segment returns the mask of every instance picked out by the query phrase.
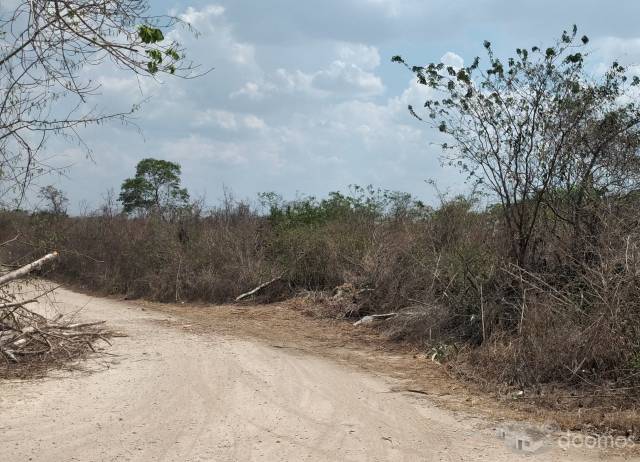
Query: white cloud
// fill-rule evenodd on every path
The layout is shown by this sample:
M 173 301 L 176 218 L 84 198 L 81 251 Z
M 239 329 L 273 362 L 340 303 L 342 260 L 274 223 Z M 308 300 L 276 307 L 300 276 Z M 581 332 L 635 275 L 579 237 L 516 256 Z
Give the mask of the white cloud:
M 241 144 L 233 142 L 223 142 L 207 138 L 199 135 L 191 134 L 189 136 L 161 143 L 160 150 L 166 158 L 172 159 L 185 162 L 207 162 L 215 164 L 237 165 L 247 163 L 247 157 L 246 148 Z
M 262 89 L 261 91 L 261 86 L 258 82 L 249 81 L 244 84 L 241 88 L 235 91 L 230 94 L 230 98 L 234 98 L 244 96 L 254 100 L 262 99 L 266 95 Z
M 460 69 L 464 66 L 464 62 L 463 58 L 453 52 L 449 51 L 441 57 L 441 62 L 448 66 L 451 66 L 456 69 Z
M 389 99 L 387 106 L 390 111 L 398 116 L 400 116 L 408 114 L 408 106 L 411 105 L 417 114 L 426 116 L 426 114 L 422 114 L 423 110 L 423 106 L 426 100 L 434 96 L 433 93 L 435 91 L 425 85 L 419 84 L 415 78 L 409 81 L 408 85 L 399 96 L 396 96 Z
M 603 37 L 595 40 L 593 45 L 597 50 L 597 55 L 609 61 L 618 60 L 633 61 L 637 62 L 640 57 L 640 37 L 625 38 L 608 36 L 610 37 Z
M 127 98 L 140 97 L 143 92 L 139 81 L 133 77 L 129 77 L 123 78 L 114 76 L 105 75 L 98 77 L 97 81 L 102 91 L 106 93 L 113 93 L 126 96 Z
M 206 26 L 210 26 L 210 22 L 212 18 L 222 16 L 225 12 L 225 8 L 219 5 L 211 4 L 199 10 L 191 6 L 188 7 L 185 12 L 179 15 L 180 19 L 188 23 L 194 27 Z
M 230 94 L 230 98 L 245 97 L 254 100 L 260 100 L 268 96 L 272 96 L 280 94 L 289 94 L 300 93 L 313 94 L 312 81 L 313 77 L 298 70 L 292 71 L 280 68 L 267 77 L 254 81 L 248 81 L 240 88 Z
M 248 114 L 244 115 L 225 110 L 211 109 L 206 110 L 197 112 L 194 116 L 192 126 L 198 128 L 219 128 L 228 131 L 237 131 L 244 128 L 255 130 L 262 130 L 268 127 L 263 119 L 253 114 Z
M 299 70 L 290 71 L 286 69 L 281 68 L 276 70 L 270 81 L 268 81 L 263 84 L 263 88 L 269 92 L 277 93 L 281 92 L 286 93 L 303 92 L 310 93 L 313 91 L 312 86 L 312 76 Z
M 343 43 L 338 46 L 338 55 L 340 60 L 349 63 L 356 65 L 365 70 L 372 70 L 376 68 L 380 65 L 381 60 L 379 52 L 377 48 L 373 46 L 368 46 L 363 44 Z
M 271 95 L 286 94 L 299 94 L 319 98 L 338 95 L 347 95 L 354 98 L 375 96 L 383 93 L 385 88 L 380 77 L 373 72 L 380 65 L 380 56 L 377 48 L 358 44 L 348 44 L 344 43 L 338 46 L 336 52 L 339 59 L 335 59 L 323 68 L 310 72 L 306 72 L 299 69 L 292 70 L 280 68 L 256 81 L 245 82 L 241 87 L 230 94 L 231 99 L 244 96 L 254 100 L 259 100 Z
M 628 73 L 632 75 L 636 75 L 640 76 L 640 37 L 625 38 L 615 37 L 604 37 L 595 40 L 593 46 L 595 50 L 594 56 L 600 61 L 594 69 L 596 73 L 603 74 L 610 69 L 612 63 L 616 61 L 625 66 Z M 636 97 L 640 90 L 634 88 L 631 93 Z
M 240 66 L 246 69 L 256 68 L 255 55 L 255 45 L 238 39 L 233 26 L 226 17 L 226 10 L 223 6 L 212 4 L 199 9 L 189 6 L 179 17 L 193 28 L 197 37 L 194 38 L 194 34 L 184 28 L 178 28 L 171 31 L 168 35 L 168 39 L 177 41 L 186 47 L 189 60 L 197 55 L 197 61 L 205 67 L 209 67 L 208 61 L 215 57 L 216 61 L 213 65 L 218 71 L 226 69 L 225 64 L 230 62 L 233 67 Z
M 386 15 L 393 18 L 396 18 L 401 15 L 402 1 L 396 0 L 358 0 L 368 6 L 372 6 L 382 8 Z
M 364 70 L 355 64 L 351 64 L 338 60 L 332 62 L 327 69 L 319 71 L 312 76 L 312 84 L 315 89 L 326 91 L 335 94 L 348 94 L 352 96 L 373 96 L 381 94 L 384 90 L 384 86 L 379 76 Z
M 199 127 L 206 126 L 216 126 L 228 130 L 236 130 L 238 127 L 235 114 L 229 111 L 209 109 L 208 110 L 196 113 L 194 119 L 194 125 Z
M 254 62 L 255 56 L 255 50 L 253 46 L 241 43 L 234 43 L 232 49 L 232 54 L 231 54 L 233 61 L 239 64 L 250 64 Z
M 266 128 L 266 123 L 260 118 L 252 114 L 248 115 L 243 118 L 244 125 L 248 128 L 256 130 L 262 130 Z

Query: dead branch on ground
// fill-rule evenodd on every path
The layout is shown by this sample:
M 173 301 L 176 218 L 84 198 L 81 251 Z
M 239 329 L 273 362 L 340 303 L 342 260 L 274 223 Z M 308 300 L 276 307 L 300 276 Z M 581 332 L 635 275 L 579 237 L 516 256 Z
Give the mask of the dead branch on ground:
M 104 327 L 105 321 L 75 323 L 72 316 L 58 315 L 50 319 L 34 310 L 27 308 L 28 304 L 40 302 L 57 287 L 49 288 L 30 298 L 21 300 L 15 295 L 15 287 L 8 283 L 24 277 L 34 270 L 58 257 L 57 252 L 53 252 L 38 260 L 0 277 L 0 303 L 0 376 L 15 374 L 18 369 L 23 371 L 35 368 L 48 368 L 81 358 L 91 352 L 95 352 L 94 344 L 100 340 L 109 344 L 109 338 L 117 335 Z
M 235 301 L 237 302 L 256 294 L 274 283 L 282 279 L 283 275 L 274 278 L 269 281 L 266 282 L 261 284 L 253 289 L 236 297 Z

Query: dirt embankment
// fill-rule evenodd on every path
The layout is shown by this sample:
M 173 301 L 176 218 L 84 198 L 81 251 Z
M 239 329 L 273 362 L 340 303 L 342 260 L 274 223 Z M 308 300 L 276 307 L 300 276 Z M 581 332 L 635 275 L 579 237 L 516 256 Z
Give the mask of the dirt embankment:
M 61 373 L 36 381 L 6 381 L 0 383 L 0 460 L 67 461 L 122 461 L 359 460 L 373 461 L 472 460 L 601 460 L 602 452 L 584 447 L 563 450 L 552 438 L 533 455 L 510 447 L 513 430 L 507 430 L 506 440 L 496 436 L 496 428 L 508 429 L 503 415 L 486 413 L 490 405 L 461 388 L 453 388 L 441 369 L 429 365 L 426 358 L 388 350 L 374 333 L 362 329 L 356 336 L 341 335 L 341 329 L 351 329 L 349 325 L 308 319 L 302 313 L 278 305 L 267 307 L 172 307 L 99 299 L 60 289 L 57 296 L 59 310 L 83 309 L 84 320 L 106 319 L 113 328 L 129 333 L 129 337 L 116 339 L 107 354 L 90 361 L 91 373 Z M 609 451 L 606 460 L 624 460 L 625 456 Z

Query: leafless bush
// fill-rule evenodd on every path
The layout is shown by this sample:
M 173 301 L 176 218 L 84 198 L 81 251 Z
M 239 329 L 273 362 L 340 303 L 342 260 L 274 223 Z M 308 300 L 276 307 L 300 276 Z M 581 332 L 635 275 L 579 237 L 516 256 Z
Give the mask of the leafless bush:
M 130 297 L 143 297 L 164 301 L 202 300 L 207 301 L 225 301 L 273 276 L 272 269 L 265 264 L 262 228 L 264 220 L 241 208 L 231 215 L 221 210 L 213 210 L 207 217 L 189 217 L 173 222 L 167 222 L 154 217 L 130 219 L 120 215 L 98 213 L 80 217 L 60 217 L 38 214 L 31 215 L 13 214 L 5 222 L 5 233 L 10 234 L 18 230 L 23 231 L 19 240 L 5 252 L 5 261 L 18 260 L 36 249 L 57 248 L 63 257 L 57 265 L 53 277 L 85 289 L 110 294 L 124 294 Z
M 387 321 L 384 327 L 390 338 L 394 340 L 407 342 L 424 346 L 430 346 L 436 341 L 441 341 L 449 336 L 449 332 L 447 332 L 447 324 L 451 322 L 448 311 L 441 306 L 429 305 L 416 305 L 406 307 L 398 311 L 397 315 Z
M 532 243 L 531 252 L 536 255 L 535 263 L 525 267 L 517 264 L 504 242 L 508 235 L 494 209 L 479 210 L 470 197 L 445 199 L 440 208 L 418 216 L 397 217 L 343 214 L 329 220 L 302 223 L 276 222 L 239 203 L 229 203 L 215 210 L 169 223 L 152 217 L 132 220 L 110 212 L 81 217 L 5 215 L 1 234 L 11 237 L 20 229 L 23 235 L 11 246 L 16 255 L 27 255 L 30 248 L 57 247 L 64 255 L 53 277 L 95 290 L 166 301 L 198 300 L 218 303 L 234 300 L 236 296 L 275 278 L 281 278 L 251 301 L 272 301 L 298 293 L 313 294 L 303 306 L 310 315 L 344 319 L 391 312 L 398 315 L 379 324 L 393 340 L 417 344 L 441 360 L 448 359 L 478 380 L 522 386 L 544 383 L 594 384 L 633 388 L 640 373 L 640 292 L 640 234 L 636 230 L 638 221 L 633 198 L 603 200 L 592 209 L 591 232 L 582 234 L 584 241 L 576 247 L 571 230 L 550 222 Z

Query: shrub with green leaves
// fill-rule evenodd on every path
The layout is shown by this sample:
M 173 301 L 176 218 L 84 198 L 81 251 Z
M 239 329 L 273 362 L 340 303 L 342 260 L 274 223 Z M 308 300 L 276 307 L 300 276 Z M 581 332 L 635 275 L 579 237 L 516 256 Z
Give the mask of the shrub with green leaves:
M 578 35 L 575 25 L 570 32 L 564 31 L 559 40 L 547 47 L 517 48 L 514 56 L 502 59 L 496 55 L 489 41 L 485 41 L 486 59 L 475 58 L 470 65 L 458 68 L 440 63 L 431 63 L 425 66 L 410 66 L 398 55 L 392 60 L 404 64 L 415 74 L 418 83 L 431 89 L 423 111 L 409 105 L 411 114 L 440 130 L 445 139 L 441 144 L 445 161 L 466 173 L 471 181 L 483 187 L 500 206 L 502 218 L 509 235 L 510 252 L 520 265 L 530 265 L 541 260 L 535 252 L 545 250 L 534 243 L 550 225 L 568 228 L 574 243 L 574 258 L 581 259 L 588 242 L 599 194 L 617 198 L 638 189 L 640 177 L 640 111 L 634 87 L 640 85 L 640 79 L 615 61 L 602 75 L 588 72 L 588 37 Z

